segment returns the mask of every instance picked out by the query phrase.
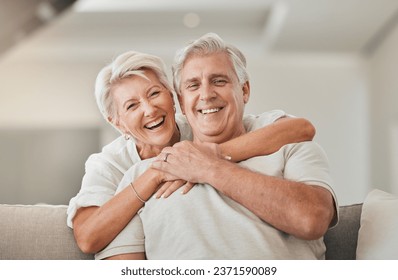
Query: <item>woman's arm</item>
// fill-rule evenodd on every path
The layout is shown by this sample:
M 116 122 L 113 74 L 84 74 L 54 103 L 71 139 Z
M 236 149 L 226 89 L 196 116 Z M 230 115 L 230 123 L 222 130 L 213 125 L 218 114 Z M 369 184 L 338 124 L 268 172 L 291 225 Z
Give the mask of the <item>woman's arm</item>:
M 101 207 L 83 207 L 78 210 L 73 220 L 74 234 L 78 245 L 81 250 L 86 253 L 96 253 L 102 249 L 114 239 L 136 214 L 143 205 L 143 203 L 137 196 L 131 187 L 129 186 L 116 195 Z M 142 199 L 146 200 L 150 198 L 162 182 L 161 172 L 155 170 L 150 168 L 135 180 L 133 186 Z
M 196 147 L 201 150 L 210 152 L 222 158 L 227 158 L 235 163 L 252 157 L 271 154 L 277 151 L 284 145 L 292 143 L 312 140 L 315 134 L 315 127 L 307 120 L 303 118 L 299 118 L 283 117 L 272 123 L 221 144 L 207 143 L 195 143 Z M 160 197 L 166 198 L 182 186 L 181 182 L 168 182 L 161 186 L 155 195 L 158 199 Z M 182 193 L 184 194 L 190 191 L 195 184 L 188 182 L 182 187 Z
M 252 157 L 271 154 L 279 150 L 283 146 L 287 144 L 312 140 L 315 134 L 315 127 L 307 120 L 303 118 L 295 118 L 285 117 L 279 119 L 273 123 L 235 138 L 219 145 L 220 154 L 229 157 L 231 161 L 238 162 Z

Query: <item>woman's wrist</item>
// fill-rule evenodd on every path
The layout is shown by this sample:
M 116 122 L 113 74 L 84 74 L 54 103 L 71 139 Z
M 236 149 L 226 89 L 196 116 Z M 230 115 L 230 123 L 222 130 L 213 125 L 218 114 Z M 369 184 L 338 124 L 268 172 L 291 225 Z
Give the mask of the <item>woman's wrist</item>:
M 156 170 L 152 168 L 149 168 L 140 176 L 134 181 L 133 182 L 134 192 L 138 193 L 138 195 L 141 199 L 138 200 L 142 201 L 142 200 L 146 201 L 156 192 L 159 186 L 162 182 L 162 176 L 158 173 L 161 173 Z
M 153 184 L 156 185 L 156 189 L 162 182 L 163 184 L 166 180 L 163 172 L 160 171 L 151 167 L 147 170 L 148 180 L 149 180 L 155 183 Z

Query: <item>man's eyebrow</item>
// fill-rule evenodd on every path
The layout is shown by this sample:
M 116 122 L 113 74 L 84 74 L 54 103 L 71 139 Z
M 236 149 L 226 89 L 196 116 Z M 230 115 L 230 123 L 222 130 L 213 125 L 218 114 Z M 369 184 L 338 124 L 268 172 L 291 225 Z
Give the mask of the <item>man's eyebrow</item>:
M 220 73 L 213 73 L 215 74 L 210 74 L 208 78 L 208 79 L 212 80 L 210 79 L 219 78 L 230 79 L 229 75 Z M 200 79 L 197 77 L 193 77 L 188 79 L 182 82 L 184 83 L 184 84 L 197 81 Z
M 211 79 L 218 78 L 223 78 L 229 80 L 230 78 L 229 76 L 225 74 L 215 73 L 216 74 L 212 74 L 208 77 Z
M 184 81 L 183 80 L 183 84 L 188 84 L 192 82 L 195 82 L 199 80 L 197 77 L 192 77 L 194 78 L 190 78 Z

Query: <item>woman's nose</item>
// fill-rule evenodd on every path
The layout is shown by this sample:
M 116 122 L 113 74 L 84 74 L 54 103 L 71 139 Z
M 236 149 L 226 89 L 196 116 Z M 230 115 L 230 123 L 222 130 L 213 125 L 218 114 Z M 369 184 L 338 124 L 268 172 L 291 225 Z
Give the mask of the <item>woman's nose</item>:
M 157 108 L 152 102 L 148 101 L 144 102 L 143 103 L 143 111 L 145 116 L 148 117 L 154 116 L 155 112 L 156 112 Z

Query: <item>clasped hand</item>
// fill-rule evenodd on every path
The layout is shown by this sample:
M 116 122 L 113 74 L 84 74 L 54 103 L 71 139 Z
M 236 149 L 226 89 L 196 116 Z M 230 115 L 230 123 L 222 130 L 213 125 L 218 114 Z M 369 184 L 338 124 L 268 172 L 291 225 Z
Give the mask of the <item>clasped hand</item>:
M 162 197 L 166 198 L 175 191 L 183 186 L 182 194 L 185 194 L 191 190 L 195 183 L 207 183 L 206 179 L 208 174 L 212 171 L 212 164 L 219 160 L 223 160 L 218 145 L 213 143 L 199 142 L 182 141 L 171 147 L 165 147 L 152 164 L 152 168 L 163 172 L 165 182 L 157 191 L 155 195 L 156 198 Z

